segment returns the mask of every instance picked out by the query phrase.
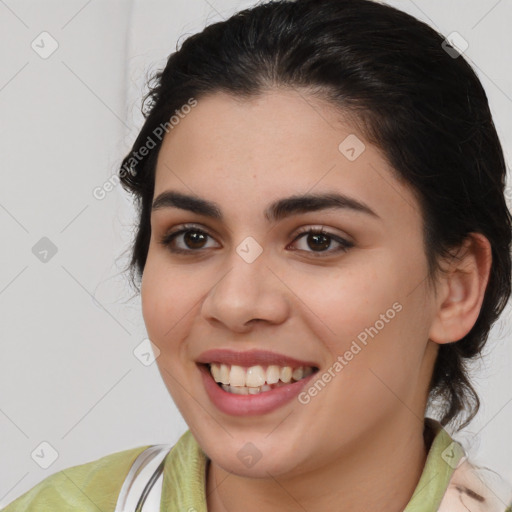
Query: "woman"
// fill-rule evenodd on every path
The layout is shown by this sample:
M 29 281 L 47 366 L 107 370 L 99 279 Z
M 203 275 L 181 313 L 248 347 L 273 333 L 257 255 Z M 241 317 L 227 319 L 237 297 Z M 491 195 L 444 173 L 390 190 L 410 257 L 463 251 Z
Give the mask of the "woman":
M 398 10 L 367 0 L 301 0 L 270 2 L 242 12 L 187 39 L 157 78 L 146 102 L 146 122 L 120 169 L 121 182 L 136 198 L 140 216 L 133 248 L 133 281 L 140 286 L 144 321 L 155 348 L 161 376 L 190 429 L 175 446 L 138 447 L 54 474 L 7 507 L 5 511 L 66 510 L 149 510 L 213 512 L 244 510 L 355 510 L 404 511 L 467 510 L 506 510 L 484 483 L 478 493 L 467 477 L 454 484 L 456 475 L 468 467 L 463 448 L 442 427 L 469 424 L 480 404 L 467 374 L 466 363 L 480 353 L 511 292 L 511 217 L 504 198 L 506 167 L 484 90 L 469 64 L 431 28 Z M 430 406 L 440 420 L 425 416 Z

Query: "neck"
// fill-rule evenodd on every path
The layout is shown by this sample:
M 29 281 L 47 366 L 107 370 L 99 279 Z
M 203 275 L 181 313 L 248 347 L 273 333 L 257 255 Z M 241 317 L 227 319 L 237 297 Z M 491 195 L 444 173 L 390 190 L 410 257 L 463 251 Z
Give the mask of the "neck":
M 275 475 L 265 479 L 249 478 L 225 471 L 213 462 L 209 462 L 207 477 L 207 503 L 209 512 L 233 512 L 239 510 L 250 512 L 293 512 L 299 509 L 316 512 L 343 508 L 344 512 L 353 512 L 374 509 L 383 512 L 395 512 L 406 507 L 417 485 L 424 467 L 429 446 L 425 444 L 423 425 L 415 416 L 409 413 L 408 417 L 404 417 L 387 425 L 379 425 L 378 432 L 370 432 L 351 452 L 335 458 L 332 463 L 310 472 L 297 475 Z

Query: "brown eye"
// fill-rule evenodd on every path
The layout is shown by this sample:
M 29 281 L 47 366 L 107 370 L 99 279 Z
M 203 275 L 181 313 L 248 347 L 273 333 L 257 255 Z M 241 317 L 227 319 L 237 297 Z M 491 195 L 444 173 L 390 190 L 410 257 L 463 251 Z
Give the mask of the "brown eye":
M 354 245 L 354 244 L 332 233 L 327 232 L 322 229 L 316 229 L 308 228 L 304 230 L 295 238 L 294 243 L 298 241 L 303 245 L 298 250 L 311 253 L 316 256 L 330 255 L 341 251 L 345 252 Z M 334 241 L 335 249 L 331 249 Z
M 322 251 L 328 249 L 331 244 L 330 238 L 323 234 L 310 233 L 306 238 L 307 245 L 317 251 L 317 249 Z
M 185 232 L 183 239 L 185 244 L 190 248 L 195 249 L 199 249 L 203 247 L 206 241 L 207 235 L 201 232 L 188 230 L 190 231 Z
M 354 244 L 332 233 L 327 232 L 322 229 L 317 229 L 309 228 L 304 230 L 294 239 L 293 244 L 301 242 L 303 246 L 295 249 L 311 254 L 316 257 L 327 256 L 340 252 L 345 252 L 350 248 L 354 246 Z M 192 226 L 182 226 L 182 228 L 163 236 L 160 243 L 172 253 L 187 254 L 201 253 L 205 249 L 219 247 L 219 245 L 212 246 L 208 244 L 210 240 L 214 241 L 213 237 L 203 230 Z
M 160 243 L 174 253 L 191 253 L 198 252 L 209 247 L 207 246 L 209 239 L 213 240 L 213 238 L 206 232 L 193 226 L 189 227 L 184 226 L 182 229 L 166 234 L 160 241 Z

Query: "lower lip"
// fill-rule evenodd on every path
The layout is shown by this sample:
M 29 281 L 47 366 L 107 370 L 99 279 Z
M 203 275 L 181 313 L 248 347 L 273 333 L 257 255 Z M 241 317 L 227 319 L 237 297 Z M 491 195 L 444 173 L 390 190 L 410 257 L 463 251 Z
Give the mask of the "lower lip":
M 199 366 L 206 391 L 210 399 L 219 410 L 227 414 L 239 416 L 246 416 L 257 415 L 271 412 L 294 399 L 311 379 L 315 376 L 316 372 L 296 382 L 253 395 L 238 395 L 224 391 L 214 380 L 207 366 L 203 365 Z

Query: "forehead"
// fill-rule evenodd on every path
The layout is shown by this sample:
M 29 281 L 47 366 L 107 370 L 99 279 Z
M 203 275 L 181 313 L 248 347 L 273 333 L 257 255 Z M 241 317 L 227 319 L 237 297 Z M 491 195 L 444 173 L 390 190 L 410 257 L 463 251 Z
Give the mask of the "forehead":
M 398 181 L 383 154 L 374 146 L 367 142 L 357 128 L 330 105 L 306 93 L 293 90 L 273 90 L 250 99 L 239 99 L 223 93 L 216 93 L 199 99 L 197 104 L 164 138 L 157 162 L 155 181 L 155 197 L 165 190 L 172 189 L 194 194 L 225 204 L 226 210 L 236 205 L 236 214 L 242 208 L 262 210 L 271 200 L 295 194 L 336 191 L 353 197 L 392 217 L 418 212 L 418 205 L 411 191 Z
M 361 136 L 355 134 L 355 129 L 341 122 L 339 116 L 317 99 L 294 90 L 271 90 L 250 99 L 240 99 L 224 93 L 215 93 L 199 99 L 197 104 L 164 139 L 161 150 L 167 162 L 199 164 L 220 173 L 230 171 L 236 166 L 237 176 L 271 173 L 276 177 L 281 164 L 296 164 L 290 171 L 295 175 L 313 163 L 318 168 L 339 156 L 339 143 L 348 135 L 352 134 L 361 140 Z

